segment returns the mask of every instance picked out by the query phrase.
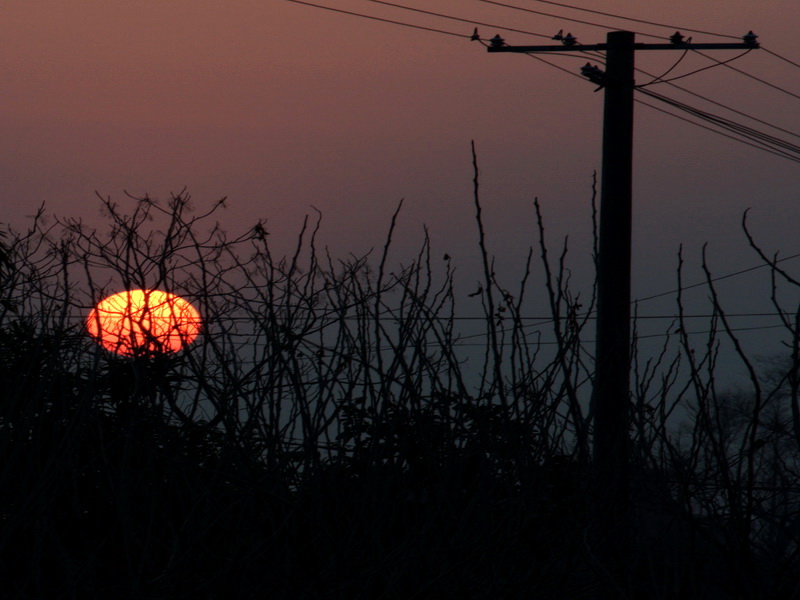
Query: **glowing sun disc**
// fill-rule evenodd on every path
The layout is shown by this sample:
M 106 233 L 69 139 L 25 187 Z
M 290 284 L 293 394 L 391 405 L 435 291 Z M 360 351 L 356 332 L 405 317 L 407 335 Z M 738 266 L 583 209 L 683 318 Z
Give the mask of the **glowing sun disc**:
M 194 341 L 200 330 L 201 320 L 198 311 L 186 300 L 173 294 L 157 290 L 131 290 L 117 293 L 99 301 L 87 318 L 87 328 L 90 335 L 106 349 L 124 356 L 177 352 Z

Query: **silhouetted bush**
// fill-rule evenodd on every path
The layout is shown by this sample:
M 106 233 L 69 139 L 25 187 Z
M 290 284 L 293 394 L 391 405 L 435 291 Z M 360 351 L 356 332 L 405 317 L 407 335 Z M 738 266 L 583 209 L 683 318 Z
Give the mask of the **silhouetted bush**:
M 593 537 L 590 387 L 593 367 L 581 340 L 594 303 L 570 292 L 564 255 L 551 267 L 540 214 L 539 233 L 558 351 L 548 355 L 523 319 L 530 260 L 518 289 L 509 291 L 494 276 L 477 211 L 485 278 L 479 291 L 485 346 L 466 360 L 459 352 L 453 271 L 447 260 L 442 274 L 432 269 L 427 238 L 415 260 L 395 270 L 388 265 L 394 218 L 382 254 L 337 261 L 315 247 L 316 225 L 304 224 L 293 256 L 273 257 L 264 223 L 233 239 L 189 210 L 189 197 L 181 192 L 164 207 L 149 198 L 135 199 L 130 214 L 108 199 L 102 200 L 110 227 L 103 233 L 67 219 L 46 228 L 41 214 L 27 233 L 7 232 L 0 247 L 0 572 L 8 598 L 597 598 L 794 598 L 800 593 L 798 463 L 800 453 L 799 344 L 794 322 L 787 321 L 793 354 L 767 378 L 756 373 L 742 351 L 754 389 L 734 395 L 714 388 L 714 358 L 720 335 L 736 340 L 714 292 L 714 325 L 703 354 L 690 344 L 678 293 L 676 346 L 645 362 L 638 354 L 631 403 L 632 538 L 622 574 L 603 571 L 603 547 Z M 86 335 L 82 319 L 106 293 L 136 286 L 181 294 L 197 306 L 205 321 L 197 342 L 176 355 L 122 357 L 105 352 Z M 691 413 L 683 422 L 676 414 L 677 405 Z

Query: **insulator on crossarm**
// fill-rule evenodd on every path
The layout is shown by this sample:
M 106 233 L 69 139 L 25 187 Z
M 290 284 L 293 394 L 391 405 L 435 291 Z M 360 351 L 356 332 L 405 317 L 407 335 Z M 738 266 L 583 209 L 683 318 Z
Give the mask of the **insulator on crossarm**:
M 744 43 L 749 45 L 756 46 L 757 42 L 758 35 L 754 34 L 752 30 L 751 30 L 746 34 L 742 37 Z
M 605 73 L 595 65 L 593 65 L 587 62 L 581 69 L 581 75 L 586 77 L 592 82 L 601 85 L 604 83 Z
M 669 39 L 672 44 L 678 45 L 683 43 L 685 39 L 683 35 L 676 31 Z
M 567 35 L 563 37 L 562 42 L 565 46 L 572 46 L 576 44 L 577 42 L 577 38 L 570 33 L 567 34 Z
M 492 47 L 500 47 L 504 45 L 505 41 L 498 33 L 497 35 L 490 39 L 491 48 Z

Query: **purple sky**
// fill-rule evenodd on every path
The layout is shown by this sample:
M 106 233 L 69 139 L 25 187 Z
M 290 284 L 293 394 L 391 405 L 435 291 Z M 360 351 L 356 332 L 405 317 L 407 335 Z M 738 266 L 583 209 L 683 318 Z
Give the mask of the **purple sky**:
M 322 240 L 338 255 L 380 246 L 396 203 L 405 197 L 397 248 L 398 262 L 418 248 L 424 222 L 430 229 L 435 251 L 451 253 L 466 287 L 479 277 L 472 270 L 476 251 L 471 192 L 470 140 L 475 140 L 481 165 L 483 201 L 492 250 L 511 275 L 534 237 L 532 198 L 540 197 L 553 244 L 569 233 L 575 271 L 588 272 L 591 171 L 601 168 L 600 142 L 603 95 L 590 83 L 522 55 L 492 54 L 468 40 L 337 14 L 281 0 L 80 1 L 31 0 L 6 4 L 0 24 L 0 171 L 4 220 L 20 228 L 43 201 L 52 213 L 100 221 L 95 191 L 123 200 L 123 191 L 162 198 L 186 186 L 200 207 L 228 195 L 229 207 L 220 220 L 231 233 L 251 227 L 258 217 L 265 218 L 274 244 L 288 246 L 312 205 L 323 212 Z M 634 295 L 644 296 L 673 288 L 677 246 L 684 244 L 690 279 L 697 280 L 700 248 L 707 241 L 714 272 L 722 274 L 756 264 L 738 227 L 742 212 L 750 206 L 752 227 L 770 253 L 797 254 L 796 223 L 800 214 L 799 166 L 637 105 L 634 192 Z M 738 35 L 754 30 L 765 47 L 800 63 L 800 5 L 791 1 L 711 0 L 644 4 L 633 0 L 571 0 L 573 5 L 682 27 Z M 610 27 L 666 36 L 675 31 L 526 0 L 506 0 L 510 4 L 606 25 L 597 27 L 507 9 L 475 0 L 396 0 L 399 4 L 548 35 L 564 28 L 585 43 L 603 42 Z M 787 129 L 800 132 L 800 101 L 720 66 L 677 81 L 682 86 Z M 469 35 L 473 26 L 356 0 L 314 0 L 321 4 Z M 765 52 L 755 50 L 733 65 L 800 95 L 800 70 Z M 751 311 L 769 300 L 764 275 L 729 279 L 722 291 Z M 665 72 L 680 56 L 680 52 L 639 52 L 636 66 L 656 75 Z M 661 84 L 650 89 L 748 124 L 754 124 Z M 540 38 L 478 26 L 484 38 L 501 32 L 510 44 L 552 43 Z M 706 58 L 689 53 L 671 77 L 711 64 Z M 551 57 L 552 62 L 577 74 L 586 57 Z M 693 32 L 694 42 L 724 40 Z M 737 55 L 728 50 L 712 53 L 720 61 Z M 800 261 L 786 265 L 800 272 Z M 639 72 L 637 84 L 650 79 Z

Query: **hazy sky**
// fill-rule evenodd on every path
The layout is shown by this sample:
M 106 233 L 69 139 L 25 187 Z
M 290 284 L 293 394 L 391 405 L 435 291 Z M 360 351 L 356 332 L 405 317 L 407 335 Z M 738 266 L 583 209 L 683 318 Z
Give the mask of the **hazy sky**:
M 436 252 L 448 252 L 462 268 L 462 281 L 474 282 L 475 228 L 472 220 L 470 139 L 476 141 L 481 167 L 483 200 L 492 251 L 511 266 L 534 240 L 532 198 L 539 196 L 553 242 L 569 233 L 575 270 L 588 269 L 591 172 L 599 167 L 603 94 L 593 84 L 523 55 L 488 54 L 481 45 L 465 39 L 335 13 L 282 0 L 137 0 L 8 0 L 0 18 L 0 138 L 3 220 L 21 228 L 43 201 L 54 214 L 100 220 L 94 191 L 123 200 L 123 191 L 163 198 L 186 186 L 201 207 L 228 195 L 230 208 L 220 217 L 228 231 L 241 231 L 263 216 L 275 244 L 288 244 L 313 205 L 323 212 L 323 240 L 337 253 L 360 253 L 381 243 L 397 201 L 406 198 L 398 241 L 398 260 L 418 246 L 424 222 L 429 227 Z M 800 207 L 799 166 L 637 105 L 634 192 L 634 295 L 645 296 L 673 288 L 675 253 L 682 243 L 695 281 L 702 243 L 708 242 L 713 271 L 722 274 L 755 264 L 739 228 L 742 211 L 751 206 L 751 224 L 769 252 L 800 253 L 795 233 Z M 800 63 L 800 5 L 794 0 L 674 0 L 666 4 L 628 0 L 571 0 L 570 5 L 671 25 L 666 29 L 528 0 L 509 0 L 505 3 L 603 25 L 598 27 L 509 9 L 476 0 L 396 0 L 398 4 L 546 35 L 569 30 L 583 43 L 603 42 L 608 29 L 626 29 L 667 37 L 679 26 L 696 41 L 726 41 L 687 28 L 740 36 L 752 29 L 766 48 Z M 676 81 L 681 86 L 786 129 L 800 133 L 800 100 L 719 66 Z M 312 0 L 319 4 L 469 35 L 473 24 L 438 18 L 362 0 Z M 800 95 L 800 69 L 758 49 L 732 65 Z M 768 300 L 764 273 L 720 283 L 732 301 L 747 295 L 747 311 Z M 680 51 L 637 53 L 637 67 L 659 76 L 681 57 Z M 748 125 L 758 125 L 666 85 L 649 88 Z M 554 43 L 542 38 L 478 25 L 485 39 L 500 32 L 510 44 Z M 690 52 L 670 74 L 670 78 L 714 63 Z M 554 64 L 578 74 L 585 55 L 549 57 Z M 707 52 L 722 61 L 735 57 L 737 50 Z M 800 260 L 786 266 L 800 273 Z M 639 72 L 637 84 L 651 79 Z

